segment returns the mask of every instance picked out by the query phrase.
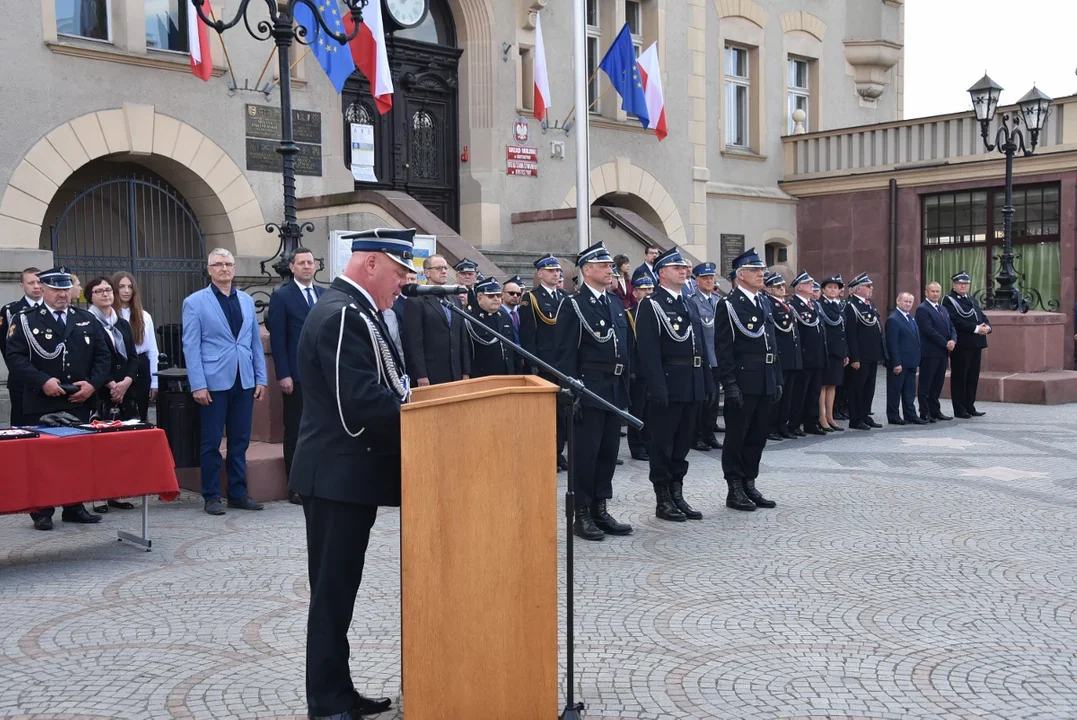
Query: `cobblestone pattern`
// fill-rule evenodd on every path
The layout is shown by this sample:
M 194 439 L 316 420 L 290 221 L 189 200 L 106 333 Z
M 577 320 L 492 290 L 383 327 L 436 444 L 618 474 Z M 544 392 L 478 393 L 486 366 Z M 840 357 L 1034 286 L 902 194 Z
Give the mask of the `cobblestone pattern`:
M 588 720 L 692 718 L 997 719 L 1077 717 L 1077 435 L 1077 407 L 984 406 L 987 418 L 781 442 L 768 447 L 759 486 L 779 502 L 778 510 L 741 513 L 726 510 L 718 453 L 693 453 L 685 493 L 705 520 L 678 525 L 655 520 L 645 464 L 629 460 L 619 470 L 611 510 L 637 527 L 633 536 L 577 545 L 577 696 L 586 703 Z M 297 507 L 274 502 L 262 513 L 231 512 L 223 519 L 204 515 L 198 496 L 186 494 L 176 503 L 154 506 L 150 521 L 155 550 L 148 554 L 115 542 L 115 529 L 137 527 L 137 512 L 112 512 L 97 526 L 58 525 L 52 533 L 34 532 L 27 517 L 0 517 L 0 717 L 99 719 L 302 718 L 307 587 L 302 513 Z M 398 511 L 380 511 L 352 631 L 354 675 L 363 693 L 400 698 Z

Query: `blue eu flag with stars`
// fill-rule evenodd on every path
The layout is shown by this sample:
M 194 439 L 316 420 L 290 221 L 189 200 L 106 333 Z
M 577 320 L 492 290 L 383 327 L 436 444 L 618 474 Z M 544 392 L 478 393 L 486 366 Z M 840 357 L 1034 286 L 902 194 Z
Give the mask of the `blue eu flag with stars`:
M 607 75 L 614 89 L 622 98 L 621 110 L 636 116 L 644 128 L 648 127 L 649 119 L 642 81 L 637 63 L 629 27 L 626 23 L 606 53 L 599 66 Z
M 319 62 L 338 93 L 342 92 L 345 82 L 355 70 L 355 65 L 348 45 L 342 45 L 326 33 L 319 24 L 312 11 L 305 3 L 301 2 L 295 4 L 294 17 L 296 24 L 305 28 L 307 33 L 304 40 L 310 47 L 311 53 Z M 324 24 L 334 32 L 339 33 L 345 32 L 339 10 L 337 0 L 319 0 L 318 10 Z

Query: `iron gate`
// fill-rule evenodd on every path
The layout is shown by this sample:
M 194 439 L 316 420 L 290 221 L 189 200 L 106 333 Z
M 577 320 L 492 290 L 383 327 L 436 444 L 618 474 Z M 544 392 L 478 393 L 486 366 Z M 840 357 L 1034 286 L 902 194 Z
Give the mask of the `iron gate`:
M 174 188 L 161 178 L 148 173 L 144 175 L 127 174 L 98 181 L 75 194 L 60 214 L 51 230 L 52 246 L 56 264 L 63 264 L 78 275 L 84 284 L 90 277 L 126 270 L 135 274 L 144 308 L 153 318 L 160 350 L 174 366 L 185 367 L 182 351 L 182 305 L 184 298 L 206 285 L 204 235 L 190 206 Z

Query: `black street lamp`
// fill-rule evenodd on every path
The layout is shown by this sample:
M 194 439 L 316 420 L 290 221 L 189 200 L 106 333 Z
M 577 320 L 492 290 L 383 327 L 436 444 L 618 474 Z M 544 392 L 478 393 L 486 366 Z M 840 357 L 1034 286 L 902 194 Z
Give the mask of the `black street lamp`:
M 1052 99 L 1035 87 L 1018 101 L 1019 113 L 1003 113 L 993 144 L 989 139 L 990 126 L 995 116 L 1002 88 L 986 75 L 969 89 L 975 115 L 981 126 L 981 134 L 987 151 L 997 150 L 1006 156 L 1005 205 L 1003 209 L 1004 227 L 1003 249 L 1000 258 L 1000 266 L 995 278 L 998 284 L 991 305 L 994 309 L 1028 311 L 1028 304 L 1016 286 L 1017 276 L 1014 266 L 1014 256 L 1012 242 L 1012 218 L 1015 211 L 1012 201 L 1014 155 L 1020 150 L 1023 156 L 1031 156 L 1036 149 L 1039 134 L 1045 126 Z M 1027 129 L 1030 143 L 1026 148 L 1024 134 L 1020 127 L 1022 121 Z
M 293 140 L 292 128 L 291 91 L 289 56 L 292 43 L 307 45 L 307 29 L 294 23 L 294 12 L 297 5 L 307 5 L 323 33 L 344 46 L 358 33 L 362 19 L 362 10 L 370 0 L 340 0 L 350 12 L 354 27 L 349 34 L 335 32 L 325 24 L 316 0 L 261 0 L 268 10 L 268 19 L 257 20 L 252 28 L 252 20 L 246 16 L 252 0 L 240 0 L 238 10 L 230 21 L 211 20 L 203 10 L 204 0 L 192 0 L 199 19 L 220 34 L 236 25 L 242 20 L 250 35 L 260 41 L 272 38 L 276 45 L 279 64 L 281 119 L 281 141 L 276 151 L 282 155 L 284 203 L 284 220 L 282 224 L 268 223 L 266 227 L 267 232 L 278 232 L 281 243 L 272 259 L 279 257 L 272 267 L 283 280 L 289 276 L 288 259 L 293 251 L 300 246 L 303 232 L 315 229 L 310 221 L 300 226 L 296 219 L 296 205 L 294 157 L 300 150 Z M 265 264 L 268 260 L 262 262 L 263 274 Z

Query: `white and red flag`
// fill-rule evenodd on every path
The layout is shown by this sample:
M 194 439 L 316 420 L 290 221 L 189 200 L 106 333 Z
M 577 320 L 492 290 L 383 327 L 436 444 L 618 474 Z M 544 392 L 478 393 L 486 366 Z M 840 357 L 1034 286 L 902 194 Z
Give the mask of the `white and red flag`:
M 648 128 L 654 130 L 659 142 L 667 136 L 667 127 L 664 103 L 664 98 L 656 42 L 649 47 L 638 57 L 637 62 L 644 90 L 644 95 L 648 112 Z
M 194 75 L 204 81 L 208 81 L 212 74 L 212 63 L 209 43 L 208 26 L 199 18 L 192 0 L 186 0 L 188 13 L 188 38 L 191 70 Z
M 370 2 L 364 9 L 363 20 L 358 33 L 349 44 L 352 57 L 356 66 L 370 82 L 372 95 L 379 114 L 384 114 L 392 108 L 393 85 L 388 62 L 380 2 Z M 346 29 L 349 34 L 354 26 L 349 13 L 342 13 Z
M 551 98 L 549 86 L 549 80 L 541 26 L 541 13 L 536 13 L 534 73 L 534 92 L 533 111 L 535 118 L 541 122 L 546 118 L 547 111 L 551 106 Z

